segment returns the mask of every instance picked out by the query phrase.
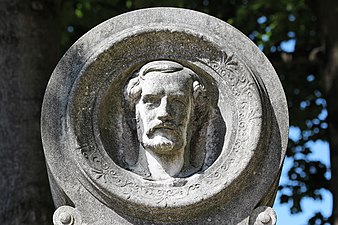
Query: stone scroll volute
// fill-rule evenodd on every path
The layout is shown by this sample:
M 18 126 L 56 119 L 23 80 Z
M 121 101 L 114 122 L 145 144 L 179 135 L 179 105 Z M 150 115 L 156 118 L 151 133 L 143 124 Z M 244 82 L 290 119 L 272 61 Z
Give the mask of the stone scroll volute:
M 131 12 L 111 19 L 96 27 L 76 42 L 62 58 L 53 73 L 44 98 L 42 117 L 42 136 L 54 200 L 57 207 L 68 205 L 75 208 L 83 223 L 93 224 L 248 224 L 251 212 L 261 204 L 271 204 L 283 159 L 287 140 L 288 118 L 285 96 L 275 71 L 262 53 L 241 33 L 229 25 L 208 15 L 189 10 L 170 8 L 154 8 Z

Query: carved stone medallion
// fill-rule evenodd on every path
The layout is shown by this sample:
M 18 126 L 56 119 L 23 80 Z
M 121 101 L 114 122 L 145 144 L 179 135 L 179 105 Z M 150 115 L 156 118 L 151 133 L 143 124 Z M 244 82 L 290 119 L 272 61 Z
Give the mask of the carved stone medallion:
M 94 28 L 76 42 L 62 58 L 54 71 L 46 91 L 42 115 L 42 136 L 54 200 L 57 206 L 68 205 L 75 206 L 83 222 L 92 224 L 248 224 L 250 215 L 257 206 L 272 204 L 287 141 L 288 117 L 285 96 L 275 71 L 262 53 L 249 39 L 229 25 L 211 16 L 190 10 L 170 8 L 152 8 L 124 14 L 109 20 Z

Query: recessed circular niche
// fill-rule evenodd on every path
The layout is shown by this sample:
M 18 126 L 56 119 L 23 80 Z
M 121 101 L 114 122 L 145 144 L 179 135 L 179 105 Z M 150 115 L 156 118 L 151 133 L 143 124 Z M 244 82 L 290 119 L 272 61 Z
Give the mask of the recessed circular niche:
M 68 146 L 62 154 L 71 159 L 79 175 L 78 180 L 88 191 L 103 203 L 117 212 L 129 216 L 159 221 L 179 221 L 195 217 L 216 206 L 230 204 L 234 197 L 256 179 L 253 174 L 263 172 L 266 162 L 276 166 L 276 171 L 268 175 L 272 184 L 277 174 L 282 155 L 269 162 L 275 144 L 271 140 L 281 141 L 271 134 L 277 130 L 274 109 L 277 102 L 271 99 L 265 85 L 267 75 L 257 72 L 263 70 L 258 66 L 268 60 L 259 54 L 256 59 L 252 59 L 253 52 L 258 52 L 257 48 L 242 34 L 229 25 L 215 18 L 194 11 L 168 8 L 161 8 L 131 12 L 111 19 L 90 31 L 71 47 L 70 52 L 79 51 L 79 57 L 74 59 L 64 58 L 61 64 L 69 60 L 78 61 L 78 68 L 72 71 L 73 81 L 62 86 L 69 94 L 62 97 L 66 103 L 66 110 L 61 113 L 65 126 L 60 126 Z M 133 115 L 126 105 L 124 94 L 126 85 L 135 73 L 145 64 L 157 60 L 167 60 L 177 62 L 195 72 L 205 87 L 208 104 L 208 115 L 195 126 L 190 137 L 191 143 L 187 153 L 190 158 L 189 163 L 197 168 L 191 173 L 165 180 L 151 180 L 141 173 L 135 173 L 132 168 L 138 158 L 138 142 L 136 132 L 132 125 Z M 53 76 L 67 76 L 67 72 L 62 70 L 59 64 Z M 199 23 L 192 23 L 189 18 L 199 18 Z M 183 12 L 177 17 L 177 10 Z M 244 47 L 240 43 L 251 44 Z M 92 43 L 85 46 L 94 37 Z M 96 38 L 98 32 L 103 32 Z M 265 66 L 272 67 L 267 62 Z M 271 76 L 277 77 L 274 72 Z

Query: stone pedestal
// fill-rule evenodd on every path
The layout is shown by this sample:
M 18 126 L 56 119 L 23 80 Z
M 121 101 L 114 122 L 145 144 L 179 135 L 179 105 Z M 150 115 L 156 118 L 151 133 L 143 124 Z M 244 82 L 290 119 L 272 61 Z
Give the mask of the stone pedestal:
M 63 57 L 55 69 L 47 87 L 42 110 L 42 137 L 53 197 L 57 209 L 53 219 L 54 224 L 110 225 L 145 224 L 241 225 L 276 224 L 276 215 L 270 207 L 274 200 L 287 144 L 288 132 L 288 112 L 284 93 L 275 71 L 264 55 L 248 38 L 228 24 L 211 16 L 190 10 L 171 8 L 152 8 L 127 13 L 111 19 L 95 27 L 76 42 Z

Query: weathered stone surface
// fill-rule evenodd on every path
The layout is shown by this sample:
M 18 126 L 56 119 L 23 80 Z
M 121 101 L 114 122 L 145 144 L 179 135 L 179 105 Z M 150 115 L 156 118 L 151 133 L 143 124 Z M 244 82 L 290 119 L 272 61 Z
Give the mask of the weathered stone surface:
M 264 55 L 248 38 L 226 23 L 208 15 L 189 10 L 170 8 L 152 8 L 127 13 L 111 19 L 94 28 L 76 42 L 62 58 L 54 71 L 46 91 L 42 115 L 42 136 L 54 200 L 57 207 L 65 205 L 73 206 L 75 210 L 60 208 L 55 212 L 54 224 L 79 217 L 83 224 L 197 224 L 272 224 L 275 218 L 271 208 L 256 208 L 260 206 L 271 206 L 274 199 L 280 171 L 286 148 L 288 132 L 288 116 L 285 96 L 275 71 Z

